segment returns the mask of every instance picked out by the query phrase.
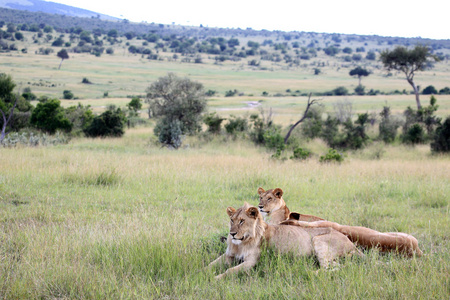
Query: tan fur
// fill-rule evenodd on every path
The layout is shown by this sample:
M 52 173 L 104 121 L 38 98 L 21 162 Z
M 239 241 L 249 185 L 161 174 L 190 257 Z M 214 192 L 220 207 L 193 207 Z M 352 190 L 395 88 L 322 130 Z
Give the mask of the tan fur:
M 366 248 L 376 248 L 380 250 L 380 252 L 390 252 L 394 251 L 405 255 L 411 257 L 415 255 L 419 257 L 423 255 L 422 251 L 419 248 L 417 239 L 411 235 L 400 232 L 392 232 L 382 233 L 365 227 L 355 226 L 341 225 L 337 223 L 328 221 L 307 222 L 299 221 L 294 218 L 290 218 L 280 224 L 289 225 L 294 225 L 306 228 L 332 228 L 344 234 L 353 242 Z
M 319 261 L 320 267 L 326 268 L 338 257 L 355 253 L 362 256 L 362 254 L 347 237 L 331 228 L 305 228 L 298 226 L 270 225 L 264 222 L 258 208 L 245 203 L 244 206 L 236 210 L 231 207 L 227 208 L 227 212 L 230 218 L 230 232 L 227 239 L 227 250 L 224 254 L 209 264 L 210 267 L 223 262 L 230 264 L 234 259 L 242 262 L 237 266 L 227 269 L 225 273 L 216 276 L 216 280 L 230 274 L 249 270 L 258 262 L 261 252 L 261 247 L 265 243 L 270 247 L 274 247 L 279 253 L 292 253 L 299 256 L 310 255 L 316 255 Z
M 282 197 L 283 193 L 282 189 L 278 188 L 265 191 L 263 188 L 259 187 L 258 192 L 260 197 L 260 201 L 258 206 L 260 211 L 263 215 L 266 222 L 270 224 L 276 225 L 283 221 L 287 220 L 290 214 L 291 213 Z M 301 221 L 308 221 L 306 222 L 325 220 L 323 219 L 312 215 L 302 214 L 298 214 Z
M 259 207 L 261 212 L 266 212 L 271 224 L 294 225 L 300 226 L 306 228 L 319 228 L 330 227 L 345 235 L 352 241 L 365 248 L 377 248 L 382 252 L 397 252 L 410 257 L 414 255 L 420 257 L 424 253 L 419 249 L 417 239 L 411 235 L 400 232 L 392 232 L 382 233 L 365 227 L 341 225 L 334 222 L 325 221 L 318 217 L 291 212 L 282 198 L 283 192 L 280 188 L 266 191 L 261 187 L 257 190 L 260 197 L 260 202 Z

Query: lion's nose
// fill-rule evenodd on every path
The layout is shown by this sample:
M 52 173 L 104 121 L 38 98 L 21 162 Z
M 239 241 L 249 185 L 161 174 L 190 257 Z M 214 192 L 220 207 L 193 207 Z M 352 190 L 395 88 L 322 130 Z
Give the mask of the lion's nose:
M 262 205 L 258 205 L 259 209 L 263 209 L 264 206 Z
M 230 235 L 233 237 L 238 233 L 236 232 L 230 232 Z

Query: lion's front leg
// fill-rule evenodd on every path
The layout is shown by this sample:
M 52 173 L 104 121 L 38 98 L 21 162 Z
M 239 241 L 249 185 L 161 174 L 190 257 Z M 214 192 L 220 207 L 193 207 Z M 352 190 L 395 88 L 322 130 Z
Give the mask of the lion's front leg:
M 208 269 L 216 265 L 226 263 L 228 265 L 230 265 L 232 261 L 233 257 L 230 256 L 225 253 L 226 254 L 224 254 L 220 256 L 215 260 L 210 263 L 207 267 Z
M 250 270 L 251 268 L 255 266 L 257 262 L 259 257 L 257 256 L 252 256 L 247 258 L 246 259 L 243 263 L 242 263 L 234 267 L 228 269 L 223 273 L 215 277 L 216 279 L 220 279 L 228 275 Z

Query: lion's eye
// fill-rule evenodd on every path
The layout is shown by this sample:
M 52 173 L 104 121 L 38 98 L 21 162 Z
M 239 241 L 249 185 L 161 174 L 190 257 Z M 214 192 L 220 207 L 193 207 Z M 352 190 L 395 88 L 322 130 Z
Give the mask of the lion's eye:
M 268 198 L 268 202 L 270 202 L 272 199 L 273 198 Z
M 233 221 L 233 220 L 230 219 L 231 224 L 235 223 Z
M 244 220 L 241 220 L 239 223 L 239 225 L 242 225 L 244 222 Z

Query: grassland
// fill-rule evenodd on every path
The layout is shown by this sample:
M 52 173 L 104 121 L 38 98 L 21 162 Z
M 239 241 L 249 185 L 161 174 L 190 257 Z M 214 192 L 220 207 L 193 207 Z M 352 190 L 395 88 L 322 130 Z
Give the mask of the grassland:
M 450 156 L 431 155 L 429 145 L 413 147 L 391 146 L 375 143 L 363 150 L 348 153 L 343 164 L 319 164 L 317 156 L 328 150 L 321 141 L 301 141 L 317 155 L 305 162 L 271 160 L 268 152 L 240 139 L 232 140 L 222 135 L 207 142 L 201 138 L 190 138 L 185 141 L 186 148 L 170 151 L 155 144 L 151 126 L 127 130 L 122 139 L 97 139 L 75 138 L 67 145 L 31 148 L 0 148 L 0 299 L 234 299 L 238 298 L 273 299 L 448 299 L 450 294 L 450 211 Z M 0 53 L 0 67 L 24 88 L 28 86 L 38 95 L 61 97 L 64 89 L 72 90 L 79 99 L 72 101 L 64 100 L 62 105 L 91 104 L 97 113 L 110 103 L 125 107 L 130 95 L 143 95 L 150 82 L 170 71 L 202 82 L 206 89 L 217 90 L 220 95 L 209 100 L 210 110 L 225 115 L 240 115 L 258 111 L 245 103 L 259 100 L 264 108 L 273 107 L 275 122 L 287 126 L 303 111 L 307 97 L 277 96 L 288 89 L 309 92 L 330 90 L 341 85 L 351 90 L 358 80 L 348 76 L 349 66 L 343 67 L 341 61 L 321 56 L 317 60 L 329 60 L 330 64 L 319 77 L 312 75 L 312 66 L 294 68 L 278 64 L 265 65 L 265 70 L 252 68 L 245 62 L 216 64 L 205 55 L 203 64 L 148 60 L 128 53 L 123 45 L 116 46 L 114 55 L 71 54 L 58 71 L 59 60 L 54 54 L 49 56 L 33 54 L 39 46 L 27 41 L 28 53 Z M 246 201 L 256 205 L 258 186 L 266 188 L 282 187 L 285 192 L 285 200 L 292 209 L 345 224 L 365 226 L 382 231 L 401 231 L 415 235 L 425 255 L 420 258 L 407 259 L 394 255 L 383 256 L 374 251 L 366 252 L 366 258 L 342 261 L 339 269 L 331 272 L 319 271 L 315 259 L 281 256 L 269 251 L 253 271 L 216 282 L 213 275 L 224 270 L 203 271 L 204 267 L 225 250 L 218 237 L 227 233 L 228 219 L 224 209 L 229 206 L 239 207 Z M 409 105 L 415 106 L 412 95 L 380 95 L 371 96 L 324 97 L 322 102 L 330 112 L 337 101 L 347 100 L 353 103 L 354 112 L 379 111 L 387 102 L 398 115 Z M 387 77 L 374 65 L 374 73 L 362 81 L 366 87 L 386 91 L 409 89 L 407 82 L 398 75 Z M 431 84 L 440 89 L 450 84 L 449 62 L 440 62 L 433 70 L 419 73 L 415 79 L 423 87 Z M 450 115 L 450 96 L 438 96 L 439 116 Z M 224 91 L 236 88 L 245 95 L 238 97 L 223 97 Z M 80 82 L 85 76 L 94 83 L 88 86 Z M 263 91 L 269 92 L 268 98 L 260 96 Z M 103 98 L 104 91 L 109 93 L 109 98 Z M 423 105 L 428 97 L 422 96 Z
M 371 159 L 364 151 L 351 154 L 342 165 L 323 165 L 315 158 L 303 163 L 274 161 L 269 159 L 270 154 L 243 141 L 228 143 L 218 139 L 207 144 L 195 139 L 188 141 L 192 147 L 178 151 L 167 151 L 149 142 L 150 128 L 128 130 L 123 139 L 74 139 L 67 145 L 44 148 L 2 148 L 0 159 L 0 297 L 9 299 L 26 298 L 73 298 L 208 299 L 261 298 L 268 299 L 291 298 L 401 299 L 422 298 L 447 299 L 449 294 L 449 229 L 450 159 L 445 156 L 431 156 L 428 147 L 385 147 L 386 155 L 380 160 Z M 256 189 L 260 186 L 267 188 L 283 187 L 287 204 L 295 210 L 314 214 L 346 224 L 367 226 L 382 231 L 401 231 L 410 233 L 417 237 L 425 254 L 422 258 L 407 259 L 397 256 L 381 256 L 374 252 L 367 252 L 364 259 L 343 261 L 339 270 L 331 272 L 319 271 L 315 259 L 280 256 L 270 252 L 264 255 L 260 264 L 251 272 L 216 282 L 211 272 L 202 271 L 204 267 L 224 250 L 217 237 L 227 232 L 226 206 L 241 206 L 244 200 L 257 205 Z

